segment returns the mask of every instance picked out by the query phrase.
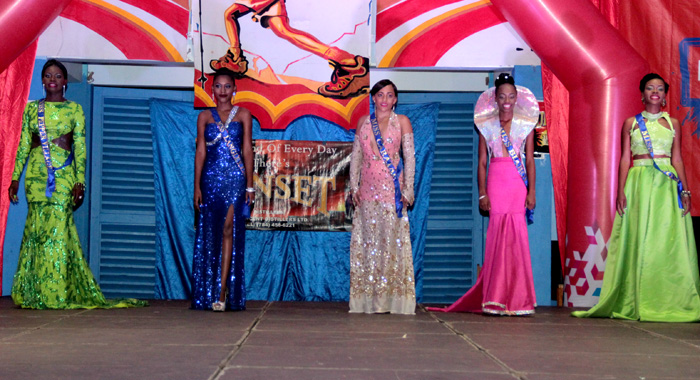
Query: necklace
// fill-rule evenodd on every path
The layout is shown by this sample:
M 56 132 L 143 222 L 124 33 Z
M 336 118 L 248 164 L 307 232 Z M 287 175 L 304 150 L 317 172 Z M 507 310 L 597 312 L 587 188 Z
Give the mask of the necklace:
M 662 117 L 663 113 L 664 112 L 661 112 L 653 114 L 646 111 L 642 111 L 642 116 L 651 122 L 655 121 Z

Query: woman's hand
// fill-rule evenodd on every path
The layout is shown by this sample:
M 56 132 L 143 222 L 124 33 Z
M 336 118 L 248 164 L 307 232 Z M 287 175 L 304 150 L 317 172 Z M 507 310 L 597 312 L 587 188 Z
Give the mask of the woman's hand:
M 17 181 L 13 180 L 10 185 L 8 189 L 8 193 L 9 197 L 11 203 L 16 204 L 18 203 L 18 199 L 17 195 L 19 186 L 19 181 Z
M 490 211 L 491 207 L 490 200 L 488 196 L 489 195 L 481 195 L 479 199 L 479 208 L 485 211 Z
M 351 193 L 350 192 L 349 199 L 355 208 L 358 208 L 360 205 L 359 197 L 357 194 Z
M 681 196 L 681 200 L 683 207 L 684 213 L 683 211 L 683 216 L 687 215 L 690 212 L 691 208 L 691 195 L 688 193 L 687 195 L 683 195 Z
M 200 212 L 200 207 L 202 204 L 202 195 L 201 191 L 199 187 L 196 187 L 194 191 L 194 195 L 193 199 L 194 203 L 194 207 L 197 212 Z
M 627 208 L 627 204 L 626 195 L 623 193 L 619 194 L 618 194 L 616 202 L 616 208 L 619 215 L 622 216 L 625 214 Z
M 246 193 L 245 201 L 247 204 L 252 206 L 254 204 L 255 200 L 255 192 L 248 192 L 246 191 L 245 195 Z
M 527 209 L 532 210 L 535 208 L 536 204 L 536 197 L 534 193 L 532 192 L 528 192 L 526 199 L 525 206 Z
M 73 199 L 74 209 L 78 209 L 82 204 L 84 200 L 85 185 L 81 183 L 75 183 L 72 189 L 72 195 Z

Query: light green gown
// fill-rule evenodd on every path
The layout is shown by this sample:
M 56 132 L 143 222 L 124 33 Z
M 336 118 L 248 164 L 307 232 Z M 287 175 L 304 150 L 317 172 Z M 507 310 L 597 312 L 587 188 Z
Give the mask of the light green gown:
M 572 314 L 577 317 L 604 317 L 657 322 L 692 322 L 700 320 L 700 285 L 696 247 L 690 214 L 682 216 L 683 210 L 678 207 L 676 183 L 654 167 L 651 159 L 634 160 L 633 166 L 629 171 L 624 190 L 627 200 L 627 212 L 622 216 L 616 214 L 610 241 L 599 303 L 587 311 L 578 311 Z M 675 131 L 667 129 L 657 121 L 646 121 L 655 155 L 670 155 Z M 631 148 L 633 156 L 649 153 L 635 121 L 631 134 Z M 657 158 L 656 163 L 662 170 L 676 173 L 668 158 Z M 667 113 L 662 116 L 672 125 Z
M 37 115 L 38 101 L 27 103 L 23 116 L 23 124 L 12 179 L 18 181 L 28 158 L 25 179 L 25 186 L 28 204 L 28 213 L 24 231 L 17 271 L 14 278 L 11 294 L 15 303 L 23 308 L 48 309 L 101 308 L 143 306 L 145 302 L 131 299 L 125 300 L 106 300 L 94 278 L 84 258 L 73 217 L 73 205 L 72 189 L 75 183 L 85 183 L 86 148 L 85 143 L 85 118 L 81 105 L 71 102 L 45 102 L 45 123 L 52 163 L 55 168 L 62 166 L 71 153 L 50 142 L 54 139 L 72 132 L 74 158 L 73 163 L 55 172 L 56 189 L 50 198 L 45 195 L 47 180 L 47 170 L 41 146 L 32 148 L 32 134 L 38 135 Z

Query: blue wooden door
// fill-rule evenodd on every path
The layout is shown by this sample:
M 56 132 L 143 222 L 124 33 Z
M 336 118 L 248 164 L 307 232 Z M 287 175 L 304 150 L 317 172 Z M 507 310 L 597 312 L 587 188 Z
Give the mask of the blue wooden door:
M 133 89 L 104 87 L 95 87 L 93 98 L 93 127 L 91 144 L 92 160 L 90 219 L 90 266 L 107 298 L 123 297 L 154 298 L 155 272 L 155 205 L 153 155 L 149 99 L 156 98 L 192 101 L 193 95 L 191 90 Z
M 424 259 L 423 295 L 422 303 L 450 303 L 456 300 L 472 286 L 476 279 L 476 266 L 482 262 L 484 235 L 484 218 L 480 216 L 478 209 L 478 191 L 476 177 L 478 150 L 478 135 L 474 127 L 473 118 L 474 105 L 480 93 L 400 93 L 401 103 L 440 102 L 436 139 L 435 156 L 431 185 Z

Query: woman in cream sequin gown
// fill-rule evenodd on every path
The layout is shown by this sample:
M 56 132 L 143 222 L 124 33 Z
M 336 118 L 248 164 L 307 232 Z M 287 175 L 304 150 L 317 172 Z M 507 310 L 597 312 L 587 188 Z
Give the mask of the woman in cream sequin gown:
M 369 116 L 361 120 L 356 131 L 351 164 L 351 176 L 352 198 L 356 207 L 350 249 L 350 313 L 382 313 L 415 314 L 415 287 L 409 222 L 406 208 L 414 202 L 415 157 L 412 127 L 408 117 L 393 113 L 398 97 L 397 89 L 391 81 L 383 80 L 374 85 L 370 92 L 374 105 L 375 113 L 384 146 L 394 167 L 399 167 L 400 158 L 403 157 L 403 169 L 399 177 L 403 205 L 400 217 L 397 213 L 397 202 L 393 178 L 379 152 Z

